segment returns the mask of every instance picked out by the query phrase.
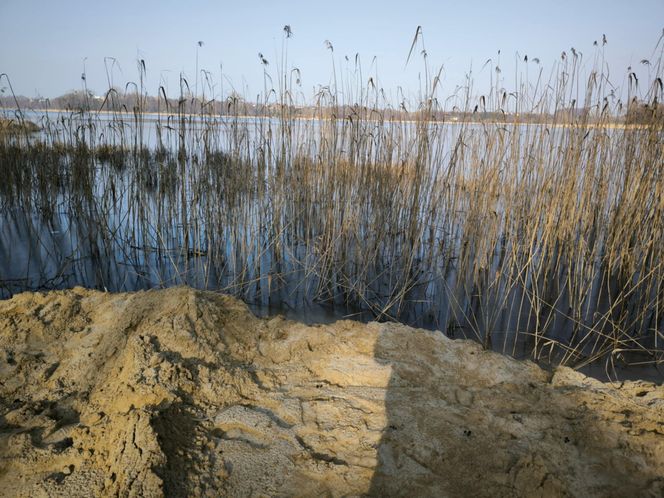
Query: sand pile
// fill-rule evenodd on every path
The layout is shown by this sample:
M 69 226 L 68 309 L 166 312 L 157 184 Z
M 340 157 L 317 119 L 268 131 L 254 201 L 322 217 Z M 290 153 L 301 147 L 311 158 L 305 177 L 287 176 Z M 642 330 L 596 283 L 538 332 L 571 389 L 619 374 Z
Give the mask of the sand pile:
M 277 318 L 268 320 L 257 319 L 237 299 L 177 287 L 169 290 L 131 294 L 109 294 L 78 289 L 62 292 L 23 294 L 0 304 L 0 495 L 29 497 L 52 496 L 340 496 L 365 494 L 415 496 L 662 496 L 664 492 L 664 389 L 641 381 L 609 386 L 562 367 L 552 374 L 533 365 L 481 350 L 474 342 L 448 340 L 443 335 L 391 324 L 362 324 L 344 321 L 328 326 L 307 326 Z

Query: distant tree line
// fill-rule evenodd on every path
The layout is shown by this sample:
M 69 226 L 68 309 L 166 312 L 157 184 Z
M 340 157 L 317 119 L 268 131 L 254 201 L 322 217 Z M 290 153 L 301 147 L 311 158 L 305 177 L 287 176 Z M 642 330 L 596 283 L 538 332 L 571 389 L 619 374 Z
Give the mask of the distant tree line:
M 76 90 L 51 99 L 0 95 L 0 107 L 14 109 L 18 107 L 24 109 L 54 110 L 98 112 L 98 111 L 136 113 L 200 114 L 226 116 L 259 116 L 297 118 L 331 118 L 363 121 L 376 119 L 387 120 L 431 120 L 445 122 L 526 123 L 613 122 L 632 124 L 664 123 L 664 105 L 656 102 L 646 103 L 633 99 L 623 114 L 610 116 L 600 112 L 592 113 L 588 107 L 573 107 L 557 109 L 553 114 L 542 112 L 507 113 L 502 111 L 487 111 L 478 109 L 443 111 L 435 109 L 421 109 L 408 112 L 403 107 L 399 109 L 390 108 L 378 109 L 360 105 L 334 105 L 300 106 L 271 103 L 250 102 L 237 93 L 233 93 L 223 100 L 206 100 L 189 95 L 178 98 L 169 98 L 162 92 L 157 96 L 111 89 L 101 96 L 91 91 Z

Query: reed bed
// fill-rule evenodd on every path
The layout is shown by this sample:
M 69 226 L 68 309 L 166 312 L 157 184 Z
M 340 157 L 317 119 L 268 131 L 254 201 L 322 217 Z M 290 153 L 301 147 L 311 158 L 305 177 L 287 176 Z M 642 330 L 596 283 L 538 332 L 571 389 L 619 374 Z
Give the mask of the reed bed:
M 451 336 L 475 338 L 489 349 L 579 367 L 597 360 L 660 364 L 664 359 L 664 182 L 661 60 L 650 63 L 650 82 L 637 85 L 630 74 L 626 104 L 614 97 L 599 48 L 594 67 L 582 84 L 579 55 L 564 56 L 548 79 L 523 77 L 513 93 L 504 89 L 498 73 L 491 91 L 477 95 L 470 85 L 443 101 L 440 80 L 424 61 L 423 87 L 412 112 L 396 111 L 370 77 L 366 83 L 357 69 L 320 90 L 311 109 L 313 119 L 301 119 L 292 70 L 283 61 L 276 74 L 277 88 L 267 90 L 251 107 L 235 93 L 220 103 L 206 96 L 205 79 L 200 94 L 193 94 L 183 78 L 177 107 L 160 88 L 164 111 L 153 118 L 145 114 L 144 64 L 139 64 L 139 83 L 134 86 L 132 110 L 113 102 L 120 94 L 111 88 L 103 103 L 104 114 L 89 106 L 43 116 L 40 134 L 16 133 L 0 135 L 2 229 L 0 240 L 0 278 L 5 295 L 28 288 L 48 288 L 82 284 L 116 291 L 184 283 L 232 293 L 254 304 L 305 308 L 310 302 L 326 303 L 351 315 L 403 322 L 439 329 Z M 637 110 L 638 124 L 624 124 L 625 115 Z M 502 120 L 481 120 L 486 113 L 505 116 Z

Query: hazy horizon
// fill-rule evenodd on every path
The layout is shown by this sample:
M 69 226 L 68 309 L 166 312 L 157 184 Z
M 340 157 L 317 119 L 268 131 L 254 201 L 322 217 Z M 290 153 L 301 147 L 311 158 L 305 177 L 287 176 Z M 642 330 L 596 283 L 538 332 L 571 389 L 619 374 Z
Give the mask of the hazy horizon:
M 287 54 L 287 71 L 297 67 L 302 81 L 296 92 L 309 99 L 322 86 L 330 84 L 335 69 L 338 79 L 359 78 L 355 62 L 357 53 L 365 85 L 369 77 L 394 101 L 399 91 L 408 99 L 416 99 L 424 67 L 420 43 L 413 52 L 409 65 L 405 65 L 417 26 L 421 26 L 430 71 L 442 70 L 443 94 L 451 94 L 457 85 L 462 85 L 471 66 L 476 87 L 485 85 L 498 64 L 506 87 L 513 88 L 516 71 L 550 74 L 563 51 L 574 49 L 582 55 L 582 65 L 591 68 L 597 55 L 602 54 L 616 86 L 624 85 L 629 65 L 639 78 L 647 79 L 649 67 L 639 62 L 652 56 L 664 23 L 664 0 L 639 0 L 619 9 L 594 0 L 578 5 L 568 1 L 535 5 L 517 0 L 486 6 L 479 3 L 411 2 L 405 7 L 399 2 L 336 2 L 333 6 L 296 1 L 280 5 L 251 1 L 225 6 L 216 2 L 114 2 L 112 6 L 75 0 L 54 4 L 49 2 L 5 0 L 0 7 L 0 72 L 8 75 L 15 93 L 29 97 L 54 97 L 84 87 L 81 76 L 85 72 L 87 89 L 102 94 L 110 85 L 124 87 L 127 82 L 138 81 L 137 59 L 146 61 L 146 91 L 153 96 L 162 84 L 171 98 L 179 93 L 179 76 L 183 73 L 194 90 L 197 58 L 199 80 L 207 70 L 216 97 L 234 90 L 252 100 L 266 86 L 277 88 L 277 73 L 283 53 Z M 283 29 L 285 25 L 291 26 L 293 36 L 286 39 Z M 0 86 L 7 91 L 7 80 L 3 77 Z M 270 63 L 263 66 L 259 53 Z M 264 67 L 270 78 L 264 78 Z

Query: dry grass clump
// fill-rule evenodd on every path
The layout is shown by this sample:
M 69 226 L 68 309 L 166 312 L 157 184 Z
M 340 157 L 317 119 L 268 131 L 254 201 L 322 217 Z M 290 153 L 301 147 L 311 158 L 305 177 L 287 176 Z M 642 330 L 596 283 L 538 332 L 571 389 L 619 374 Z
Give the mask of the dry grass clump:
M 31 133 L 35 133 L 40 131 L 40 127 L 31 121 L 10 119 L 4 118 L 0 118 L 0 134 L 8 134 Z

